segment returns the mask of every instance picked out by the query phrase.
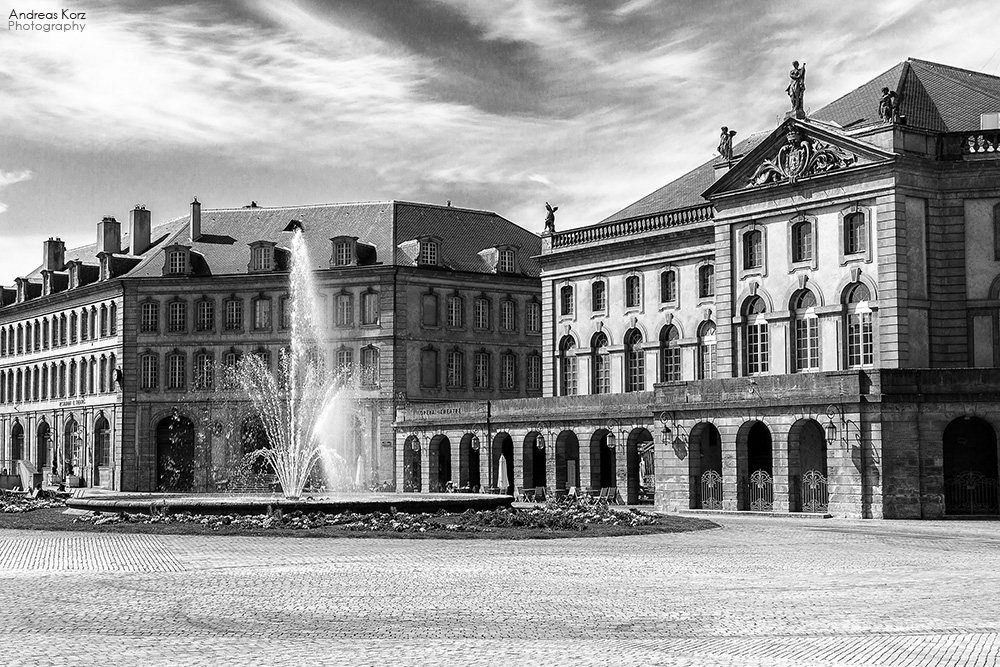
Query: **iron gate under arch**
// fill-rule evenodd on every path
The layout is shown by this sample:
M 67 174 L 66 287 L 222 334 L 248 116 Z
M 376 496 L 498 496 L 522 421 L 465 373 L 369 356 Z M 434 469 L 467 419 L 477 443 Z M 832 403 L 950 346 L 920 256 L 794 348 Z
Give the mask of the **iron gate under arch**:
M 819 470 L 809 470 L 802 477 L 802 512 L 825 512 L 829 509 L 828 486 L 828 481 L 825 475 Z
M 998 496 L 998 480 L 987 476 L 977 471 L 965 471 L 945 481 L 945 513 L 950 514 L 964 514 L 968 515 L 983 514 L 1000 514 L 1000 504 Z
M 770 473 L 763 469 L 759 469 L 752 473 L 749 479 L 749 503 L 750 511 L 769 511 L 773 510 L 773 479 Z
M 701 509 L 722 509 L 723 490 L 721 474 L 717 471 L 713 470 L 708 470 L 702 475 L 701 486 Z

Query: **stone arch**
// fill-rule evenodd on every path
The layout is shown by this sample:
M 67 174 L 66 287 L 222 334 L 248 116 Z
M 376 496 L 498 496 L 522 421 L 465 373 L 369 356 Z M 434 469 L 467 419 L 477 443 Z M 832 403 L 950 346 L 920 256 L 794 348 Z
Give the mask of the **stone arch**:
M 753 503 L 750 492 L 750 485 L 751 477 L 758 471 L 765 473 L 769 477 L 773 477 L 773 438 L 770 430 L 764 422 L 756 419 L 752 419 L 744 423 L 737 432 L 736 445 L 737 479 L 737 510 L 750 510 Z
M 459 488 L 468 488 L 470 492 L 476 493 L 480 490 L 481 484 L 480 461 L 481 442 L 479 436 L 474 433 L 466 433 L 461 437 L 459 455 Z
M 828 475 L 828 444 L 823 426 L 813 418 L 801 418 L 794 422 L 790 428 L 787 436 L 788 480 L 790 511 L 825 511 L 828 504 L 826 480 Z M 822 489 L 816 488 L 810 494 L 810 482 L 815 484 L 819 482 L 822 477 Z M 822 490 L 822 499 L 815 495 Z
M 966 415 L 952 420 L 944 430 L 942 436 L 945 513 L 951 515 L 1000 514 L 1000 503 L 998 499 L 998 487 L 1000 480 L 998 468 L 997 436 L 994 426 L 983 418 Z
M 420 438 L 416 435 L 410 435 L 404 440 L 403 455 L 403 491 L 417 493 L 421 492 L 421 460 L 422 456 Z
M 156 437 L 157 467 L 157 490 L 171 492 L 192 492 L 194 485 L 194 466 L 196 429 L 192 419 L 178 413 L 175 413 L 158 421 L 155 429 Z
M 494 436 L 492 444 L 491 464 L 491 476 L 493 474 L 494 488 L 499 488 L 501 493 L 512 495 L 515 482 L 514 446 L 512 437 L 505 431 L 501 431 Z M 501 484 L 501 472 L 500 465 L 502 459 L 504 463 L 503 469 L 506 473 L 507 479 L 506 487 Z
M 617 435 L 605 428 L 600 428 L 593 433 L 590 439 L 590 462 L 591 472 L 590 487 L 596 489 L 603 489 L 617 486 L 617 475 L 616 471 L 617 465 Z
M 557 490 L 573 488 L 579 489 L 581 484 L 580 473 L 580 460 L 579 441 L 575 433 L 570 430 L 564 430 L 557 436 L 555 444 L 555 485 Z
M 786 310 L 791 311 L 795 310 L 798 299 L 805 292 L 811 292 L 814 296 L 816 300 L 816 307 L 821 307 L 827 305 L 824 296 L 818 285 L 814 283 L 810 283 L 804 286 L 792 288 L 788 291 L 784 303 Z
M 740 305 L 738 310 L 739 314 L 745 318 L 745 310 L 747 306 L 755 297 L 759 297 L 763 300 L 766 307 L 765 313 L 771 313 L 775 311 L 775 301 L 768 291 L 759 286 L 754 294 L 748 289 L 742 290 L 736 301 Z
M 12 426 L 10 435 L 11 439 L 11 457 L 13 463 L 25 458 L 25 440 L 24 429 L 22 425 L 19 421 L 15 420 Z
M 636 427 L 629 432 L 626 443 L 626 460 L 625 473 L 626 491 L 625 496 L 627 504 L 632 505 L 638 504 L 641 498 L 652 498 L 655 486 L 655 471 L 654 467 L 655 453 L 655 441 L 649 430 L 644 427 Z
M 841 280 L 834 293 L 838 298 L 838 304 L 845 304 L 848 292 L 855 284 L 859 283 L 863 284 L 868 288 L 870 295 L 869 302 L 873 303 L 878 301 L 878 289 L 876 283 L 869 277 L 862 273 L 858 273 L 856 279 L 852 276 Z
M 546 464 L 548 453 L 547 449 L 550 445 L 543 434 L 535 430 L 527 432 L 522 443 L 522 464 L 523 484 L 524 488 L 534 488 L 547 486 Z
M 258 413 L 250 411 L 241 423 L 240 430 L 241 458 L 247 473 L 253 476 L 269 475 L 275 472 L 271 463 L 266 459 L 265 450 L 272 449 L 272 443 L 269 434 L 261 417 Z
M 452 482 L 451 443 L 447 435 L 443 434 L 437 434 L 431 438 L 428 449 L 429 487 L 429 493 L 442 492 L 446 489 L 448 482 Z
M 693 509 L 721 509 L 723 498 L 721 479 L 723 472 L 723 464 L 721 434 L 713 422 L 700 422 L 691 429 L 688 442 L 689 500 L 689 507 Z M 712 471 L 715 475 L 705 476 Z

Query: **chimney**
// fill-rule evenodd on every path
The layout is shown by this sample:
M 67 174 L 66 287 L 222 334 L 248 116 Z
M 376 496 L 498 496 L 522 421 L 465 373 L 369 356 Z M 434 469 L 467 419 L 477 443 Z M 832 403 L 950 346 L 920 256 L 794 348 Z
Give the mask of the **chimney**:
M 201 235 L 201 205 L 196 196 L 191 203 L 190 224 L 190 237 L 191 241 L 195 241 L 199 239 Z
M 63 271 L 65 262 L 65 243 L 58 238 L 54 238 L 50 237 L 43 245 L 43 269 L 50 271 Z
M 133 255 L 140 255 L 150 248 L 151 222 L 151 213 L 142 206 L 136 205 L 135 209 L 130 211 L 129 224 L 129 233 L 130 253 Z
M 121 224 L 112 216 L 106 216 L 98 225 L 97 253 L 107 252 L 116 254 L 121 253 Z

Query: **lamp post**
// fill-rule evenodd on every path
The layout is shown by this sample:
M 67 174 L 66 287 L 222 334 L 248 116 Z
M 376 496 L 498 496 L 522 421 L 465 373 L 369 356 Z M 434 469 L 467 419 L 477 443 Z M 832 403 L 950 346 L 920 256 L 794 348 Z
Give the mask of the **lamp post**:
M 849 426 L 853 425 L 855 431 L 854 436 L 859 452 L 859 471 L 861 475 L 860 483 L 861 509 L 862 518 L 870 518 L 865 508 L 867 489 L 867 457 L 860 427 L 857 423 L 845 416 L 842 409 L 836 405 L 832 404 L 827 407 L 826 414 L 828 421 L 824 428 L 824 433 L 828 442 L 835 441 L 839 438 L 845 451 L 850 452 L 850 448 L 847 435 Z M 839 421 L 839 434 L 838 429 L 837 421 Z

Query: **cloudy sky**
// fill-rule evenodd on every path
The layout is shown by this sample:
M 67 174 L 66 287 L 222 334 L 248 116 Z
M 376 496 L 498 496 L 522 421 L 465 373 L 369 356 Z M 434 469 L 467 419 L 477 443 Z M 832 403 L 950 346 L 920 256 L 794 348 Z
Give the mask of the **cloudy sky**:
M 720 124 L 736 128 L 741 136 L 774 126 L 789 104 L 783 91 L 791 59 L 808 62 L 807 108 L 818 108 L 910 56 L 994 74 L 1000 73 L 996 23 L 996 0 L 861 1 L 655 0 L 295 0 L 156 2 L 8 0 L 2 11 L 86 11 L 85 30 L 71 33 L 0 30 L 0 283 L 8 284 L 41 262 L 41 240 L 59 235 L 72 246 L 93 242 L 100 217 L 111 214 L 123 221 L 136 202 L 152 208 L 154 223 L 184 214 L 194 194 L 209 208 L 259 203 L 264 206 L 396 198 L 489 209 L 540 232 L 546 199 L 559 206 L 559 229 L 596 222 L 713 156 Z

